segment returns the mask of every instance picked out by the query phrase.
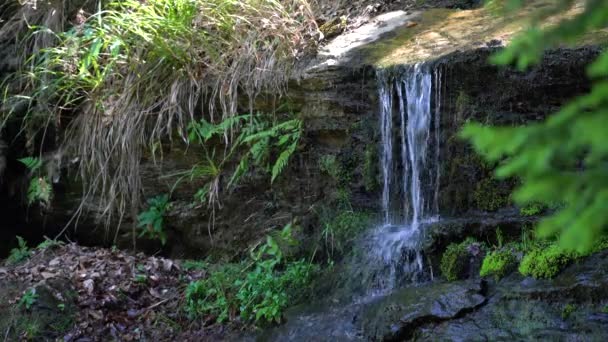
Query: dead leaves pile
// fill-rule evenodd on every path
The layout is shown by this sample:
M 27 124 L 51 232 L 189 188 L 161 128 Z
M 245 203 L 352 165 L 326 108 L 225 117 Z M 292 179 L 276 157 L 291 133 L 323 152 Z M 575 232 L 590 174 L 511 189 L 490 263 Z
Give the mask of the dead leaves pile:
M 189 324 L 181 311 L 181 303 L 185 286 L 191 281 L 203 277 L 205 272 L 187 271 L 183 270 L 178 262 L 163 258 L 106 249 L 81 247 L 75 244 L 71 244 L 50 250 L 38 251 L 26 263 L 8 268 L 0 268 L 0 281 L 17 281 L 27 287 L 31 287 L 46 281 L 56 279 L 67 279 L 77 293 L 76 302 L 77 311 L 75 326 L 63 337 L 63 341 L 84 341 L 107 340 L 133 341 L 146 339 L 165 340 L 180 334 L 184 324 Z

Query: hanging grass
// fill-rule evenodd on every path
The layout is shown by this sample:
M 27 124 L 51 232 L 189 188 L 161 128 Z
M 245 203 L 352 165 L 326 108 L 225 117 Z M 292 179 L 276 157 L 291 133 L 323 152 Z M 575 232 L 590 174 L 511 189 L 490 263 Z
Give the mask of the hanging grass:
M 62 144 L 68 155 L 76 157 L 84 186 L 82 203 L 93 200 L 108 224 L 113 216 L 136 212 L 142 197 L 140 163 L 145 150 L 172 136 L 175 131 L 187 142 L 186 129 L 190 122 L 203 118 L 213 123 L 220 122 L 237 114 L 237 99 L 247 97 L 251 114 L 253 99 L 261 93 L 283 94 L 295 60 L 315 44 L 318 32 L 310 7 L 305 0 L 150 0 L 144 1 L 125 0 L 100 2 L 97 13 L 89 14 L 82 10 L 70 19 L 75 26 L 64 32 L 48 27 L 35 27 L 31 38 L 43 34 L 53 42 L 33 51 L 34 55 L 23 64 L 26 68 L 11 79 L 14 88 L 15 80 L 22 84 L 18 96 L 11 97 L 8 90 L 6 102 L 27 100 L 28 110 L 23 121 L 27 131 L 45 130 L 51 125 L 65 127 Z M 228 127 L 222 137 L 228 145 L 235 127 Z M 4 111 L 3 124 L 12 118 L 11 111 Z

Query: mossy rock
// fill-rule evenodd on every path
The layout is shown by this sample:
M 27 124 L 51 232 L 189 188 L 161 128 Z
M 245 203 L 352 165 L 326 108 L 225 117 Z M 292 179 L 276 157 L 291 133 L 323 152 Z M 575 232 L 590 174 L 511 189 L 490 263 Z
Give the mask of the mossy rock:
M 497 279 L 501 278 L 508 274 L 510 271 L 514 270 L 517 263 L 517 259 L 512 250 L 508 249 L 502 249 L 493 251 L 487 254 L 483 260 L 480 272 L 480 276 L 484 277 L 487 276 L 493 276 Z
M 442 256 L 440 267 L 443 276 L 449 281 L 453 281 L 470 277 L 477 272 L 472 272 L 472 269 L 477 268 L 477 260 L 483 255 L 483 246 L 471 238 L 469 238 L 458 244 L 454 243 L 450 244 Z
M 526 276 L 531 276 L 535 278 L 544 278 L 549 279 L 554 277 L 569 264 L 576 259 L 576 254 L 573 252 L 566 251 L 554 244 L 544 248 L 536 248 L 525 255 L 519 267 L 519 272 Z
M 346 17 L 336 17 L 326 22 L 319 27 L 319 29 L 323 35 L 325 39 L 331 39 L 341 34 L 346 29 L 347 23 Z

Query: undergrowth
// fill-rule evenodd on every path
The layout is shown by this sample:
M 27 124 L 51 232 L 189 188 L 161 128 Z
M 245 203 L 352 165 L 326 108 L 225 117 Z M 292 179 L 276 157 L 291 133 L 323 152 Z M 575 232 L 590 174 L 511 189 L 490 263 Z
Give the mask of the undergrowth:
M 308 3 L 304 0 L 149 0 L 144 2 L 133 0 L 106 1 L 96 14 L 89 15 L 84 11 L 77 12 L 74 17 L 47 27 L 45 13 L 35 13 L 36 2 L 24 3 L 14 19 L 24 25 L 18 15 L 29 18 L 30 34 L 18 37 L 20 44 L 30 46 L 31 58 L 22 61 L 21 69 L 7 81 L 0 121 L 2 126 L 12 120 L 22 122 L 30 146 L 36 137 L 44 137 L 49 129 L 65 129 L 59 142 L 68 156 L 76 158 L 84 188 L 79 213 L 86 208 L 84 204 L 94 198 L 96 206 L 108 224 L 115 213 L 121 220 L 125 213 L 138 211 L 142 191 L 140 166 L 145 149 L 156 151 L 177 132 L 185 142 L 188 123 L 203 118 L 211 123 L 218 123 L 243 111 L 238 102 L 240 98 L 250 99 L 247 112 L 253 113 L 253 101 L 261 92 L 283 95 L 294 61 L 316 44 L 319 33 Z M 225 131 L 222 138 L 227 145 L 233 141 L 232 131 L 239 127 L 237 123 Z M 43 6 L 50 13 L 63 9 L 66 0 Z M 15 33 L 2 29 L 0 39 L 9 38 Z M 66 30 L 67 22 L 73 22 L 74 26 Z M 45 37 L 44 45 L 36 40 Z
M 304 298 L 313 276 L 318 270 L 318 266 L 304 260 L 288 260 L 284 252 L 280 247 L 283 243 L 268 235 L 265 242 L 257 246 L 250 252 L 250 261 L 236 264 L 224 264 L 211 270 L 207 278 L 190 283 L 186 291 L 186 303 L 185 310 L 191 318 L 204 317 L 211 317 L 220 322 L 236 319 L 237 315 L 245 321 L 261 324 L 281 321 L 284 309 L 289 305 L 293 305 Z M 279 238 L 290 244 L 294 244 L 291 225 L 287 225 L 282 231 Z

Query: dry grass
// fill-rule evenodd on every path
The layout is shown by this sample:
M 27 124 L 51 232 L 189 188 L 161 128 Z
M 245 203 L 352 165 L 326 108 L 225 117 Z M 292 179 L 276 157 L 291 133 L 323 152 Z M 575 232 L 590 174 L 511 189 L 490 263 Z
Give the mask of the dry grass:
M 61 142 L 67 156 L 77 157 L 84 188 L 79 214 L 93 208 L 105 218 L 107 223 L 121 221 L 125 215 L 136 216 L 143 194 L 140 165 L 145 150 L 170 140 L 175 130 L 186 141 L 185 133 L 188 122 L 203 117 L 214 123 L 235 115 L 239 110 L 236 102 L 243 97 L 249 98 L 249 110 L 253 113 L 253 99 L 261 93 L 283 94 L 295 60 L 315 44 L 318 32 L 312 12 L 305 0 L 195 0 L 150 0 L 146 2 L 127 0 L 107 3 L 103 12 L 91 15 L 81 11 L 73 18 L 65 18 L 65 11 L 53 12 L 34 9 L 32 2 L 24 4 L 11 22 L 1 27 L 0 38 L 10 36 L 14 25 L 20 25 L 19 33 L 27 29 L 25 22 L 46 27 L 22 39 L 26 53 L 34 56 L 22 62 L 24 69 L 11 80 L 21 83 L 16 101 L 28 100 L 29 110 L 25 117 L 25 127 L 46 128 L 50 125 L 68 125 Z M 224 133 L 224 141 L 229 145 L 234 127 Z M 65 8 L 68 0 L 52 2 L 56 9 Z M 72 30 L 63 32 L 66 21 L 77 24 Z M 4 122 L 12 116 L 5 113 Z M 25 15 L 29 20 L 18 20 Z

